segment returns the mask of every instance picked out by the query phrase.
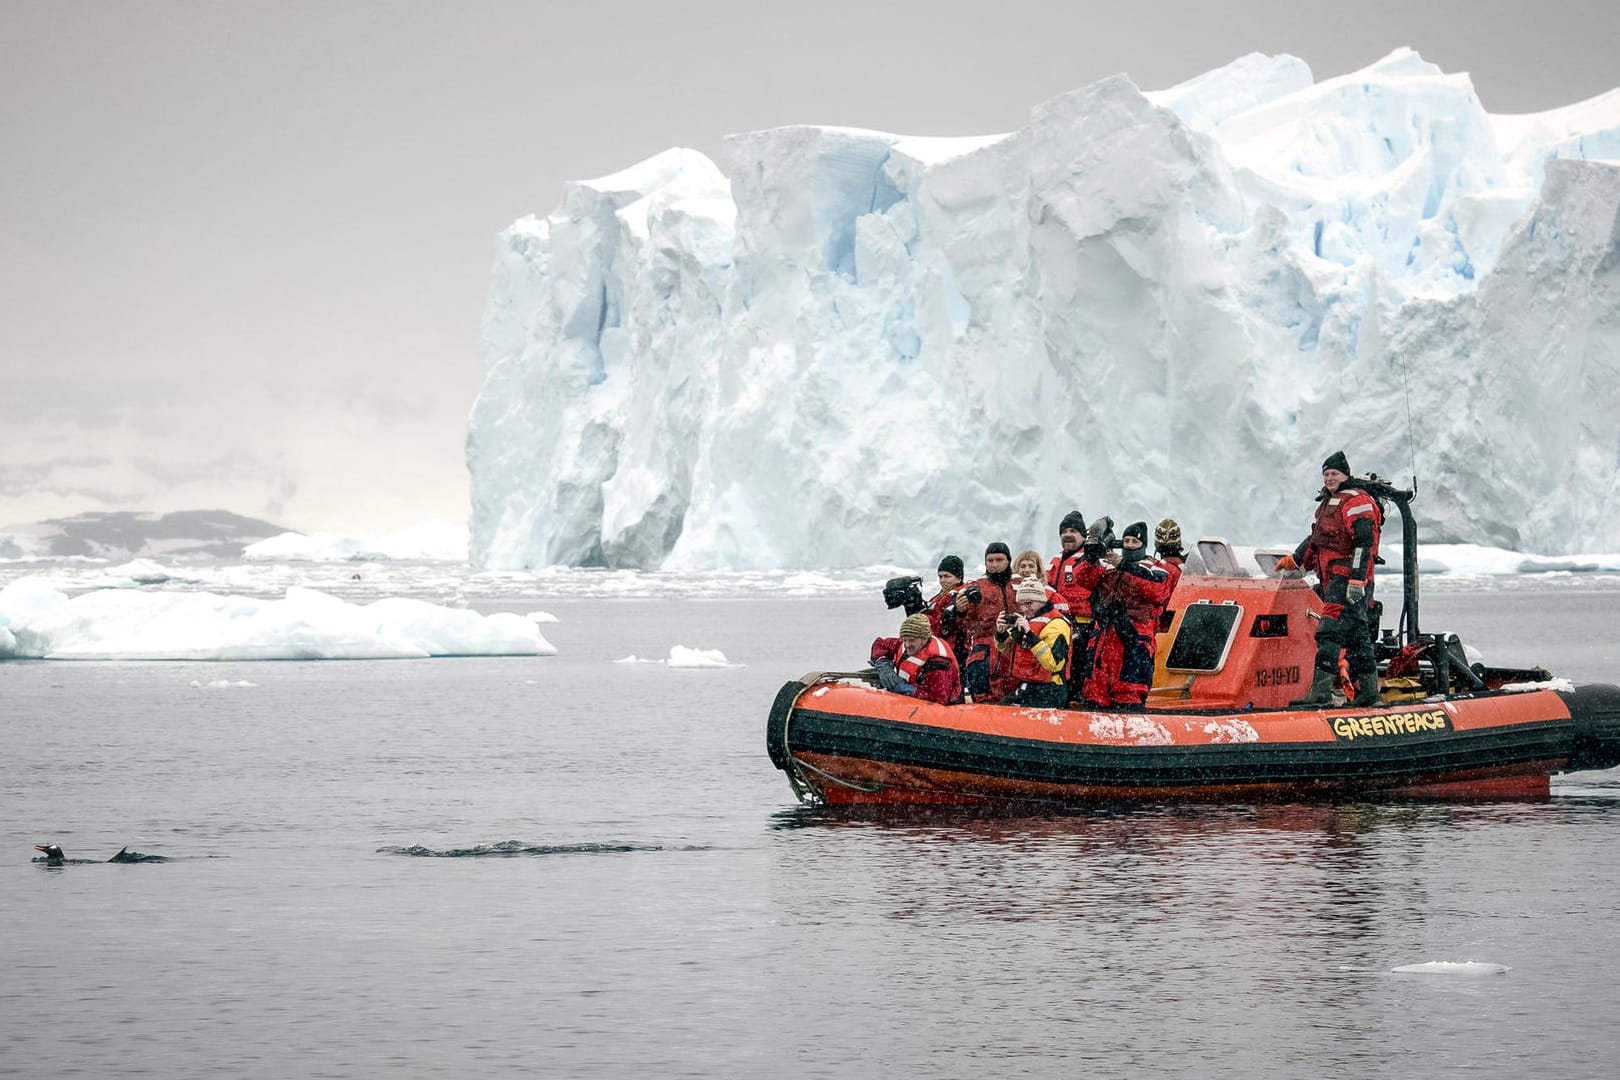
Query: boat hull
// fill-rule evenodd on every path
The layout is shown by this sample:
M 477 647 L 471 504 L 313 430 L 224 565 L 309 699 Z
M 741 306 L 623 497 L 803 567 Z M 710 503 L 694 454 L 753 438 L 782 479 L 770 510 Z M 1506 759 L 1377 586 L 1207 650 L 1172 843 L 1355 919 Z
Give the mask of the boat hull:
M 1159 709 L 1140 712 L 922 703 L 858 683 L 800 681 L 784 686 L 771 710 L 767 739 L 773 762 L 789 774 L 797 791 L 832 804 L 886 804 L 1291 801 L 1343 798 L 1520 798 L 1545 796 L 1553 773 L 1620 765 L 1620 689 L 1610 686 L 1527 690 L 1375 707 L 1226 712 Z

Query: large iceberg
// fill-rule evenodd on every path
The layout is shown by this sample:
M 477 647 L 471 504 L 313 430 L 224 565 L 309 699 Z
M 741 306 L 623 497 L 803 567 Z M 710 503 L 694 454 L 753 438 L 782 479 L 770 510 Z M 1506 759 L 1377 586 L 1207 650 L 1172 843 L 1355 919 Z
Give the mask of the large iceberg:
M 918 138 L 842 128 L 792 127 L 728 137 L 721 168 L 693 150 L 671 150 L 608 178 L 572 183 L 556 212 L 520 220 L 501 235 L 482 341 L 484 382 L 468 423 L 472 563 L 510 569 L 560 564 L 673 569 L 928 565 L 946 549 L 974 555 L 990 539 L 1051 541 L 1067 508 L 1126 520 L 1177 516 L 1191 534 L 1291 543 L 1306 527 L 1319 461 L 1342 446 L 1356 469 L 1419 478 L 1426 537 L 1550 553 L 1620 549 L 1620 91 L 1537 116 L 1486 113 L 1466 75 L 1446 74 L 1405 48 L 1363 70 L 1319 83 L 1296 57 L 1253 55 L 1160 93 L 1115 76 L 1038 105 L 1022 130 L 983 138 Z

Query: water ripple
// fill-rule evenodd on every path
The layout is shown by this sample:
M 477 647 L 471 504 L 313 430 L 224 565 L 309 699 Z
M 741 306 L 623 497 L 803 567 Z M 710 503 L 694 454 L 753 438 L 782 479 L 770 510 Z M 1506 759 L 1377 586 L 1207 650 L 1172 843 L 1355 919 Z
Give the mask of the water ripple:
M 377 849 L 377 853 L 432 858 L 517 857 L 586 854 L 613 854 L 660 851 L 697 851 L 710 850 L 706 845 L 671 846 L 660 844 L 629 842 L 595 842 L 564 844 L 530 844 L 515 839 L 490 845 L 479 845 L 469 848 L 433 849 L 421 845 L 401 846 L 386 846 Z

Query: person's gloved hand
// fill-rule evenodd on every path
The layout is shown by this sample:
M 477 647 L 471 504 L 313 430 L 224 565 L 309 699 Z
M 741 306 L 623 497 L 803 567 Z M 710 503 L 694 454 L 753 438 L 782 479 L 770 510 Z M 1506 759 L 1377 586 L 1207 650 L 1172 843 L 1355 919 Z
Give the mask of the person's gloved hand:
M 873 660 L 873 666 L 877 674 L 880 685 L 886 690 L 899 693 L 911 693 L 913 688 L 898 675 L 891 660 L 887 658 L 878 658 Z
M 1366 586 L 1364 582 L 1350 581 L 1346 589 L 1346 597 L 1347 603 L 1359 605 L 1365 603 L 1366 591 Z
M 1275 565 L 1275 570 L 1279 572 L 1294 571 L 1299 569 L 1297 562 L 1291 554 L 1286 554 L 1279 559 Z

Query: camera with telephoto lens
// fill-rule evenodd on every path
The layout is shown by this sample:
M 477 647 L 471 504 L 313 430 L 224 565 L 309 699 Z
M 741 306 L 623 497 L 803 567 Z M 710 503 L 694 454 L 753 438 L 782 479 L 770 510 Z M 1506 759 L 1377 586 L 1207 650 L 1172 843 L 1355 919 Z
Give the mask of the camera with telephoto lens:
M 1109 550 L 1118 549 L 1122 546 L 1114 534 L 1112 518 L 1103 517 L 1093 521 L 1087 530 L 1084 542 L 1084 548 L 1087 554 L 1098 556 Z
M 970 603 L 977 604 L 981 602 L 983 597 L 982 589 L 976 583 L 967 585 L 964 591 L 966 596 Z
M 921 578 L 916 576 L 904 576 L 888 579 L 883 588 L 883 596 L 888 609 L 903 607 L 907 615 L 919 613 L 924 609 L 925 605 L 921 590 Z

